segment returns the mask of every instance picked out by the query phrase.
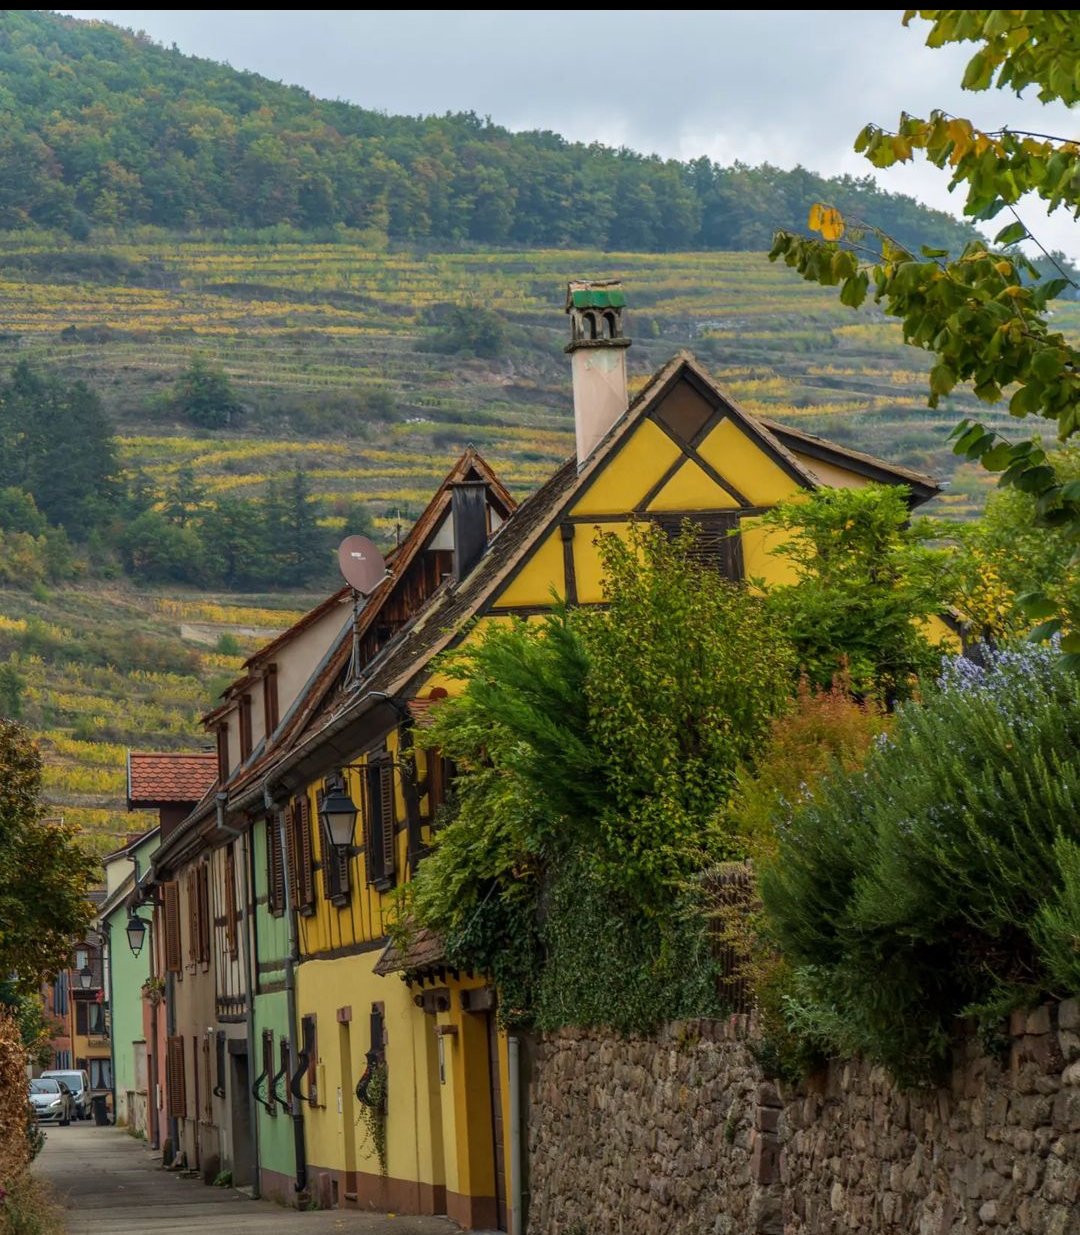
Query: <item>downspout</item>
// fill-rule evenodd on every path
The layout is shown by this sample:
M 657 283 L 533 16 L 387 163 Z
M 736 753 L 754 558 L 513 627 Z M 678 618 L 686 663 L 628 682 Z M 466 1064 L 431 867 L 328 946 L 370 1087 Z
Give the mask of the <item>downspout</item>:
M 253 958 L 255 904 L 253 870 L 253 848 L 250 842 L 251 834 L 250 829 L 245 830 L 241 838 L 244 878 L 244 895 L 242 903 L 241 922 L 246 973 L 245 978 L 246 996 L 246 1027 L 250 1078 L 257 1059 L 254 1006 L 256 969 Z M 254 1156 L 252 1193 L 253 1199 L 260 1199 L 260 1128 L 257 1105 L 252 1087 L 248 1085 L 245 1096 L 249 1106 L 249 1117 L 253 1133 L 253 1148 Z
M 283 812 L 277 809 L 268 785 L 264 782 L 264 805 L 277 821 L 284 874 L 285 915 L 288 926 L 288 954 L 285 965 L 285 989 L 287 1004 L 289 1053 L 291 1066 L 295 1066 L 300 1055 L 296 1047 L 296 1031 L 297 1015 L 295 981 L 295 966 L 298 960 L 298 938 L 294 908 L 292 902 L 289 863 L 291 859 L 287 846 Z M 293 1127 L 295 1170 L 294 1190 L 298 1193 L 305 1191 L 308 1182 L 306 1156 L 305 1131 L 302 1104 L 293 1099 L 290 1103 Z
M 113 1122 L 115 1126 L 117 1115 L 116 1074 L 115 1006 L 113 996 L 113 969 L 111 925 L 102 919 L 101 932 L 105 945 L 102 950 L 104 959 L 107 954 L 108 964 L 107 995 L 109 1010 L 110 1072 L 110 1090 L 112 1101 Z
M 166 969 L 166 1030 L 169 1039 L 175 1037 L 176 1031 L 175 996 L 175 975 L 172 970 Z M 174 1159 L 180 1153 L 178 1119 L 167 1100 L 166 1100 L 169 1111 L 169 1136 L 172 1146 Z
M 510 1220 L 508 1224 L 512 1235 L 523 1235 L 522 1210 L 522 1166 L 519 1038 L 512 1033 L 508 1038 L 508 1073 L 510 1140 Z

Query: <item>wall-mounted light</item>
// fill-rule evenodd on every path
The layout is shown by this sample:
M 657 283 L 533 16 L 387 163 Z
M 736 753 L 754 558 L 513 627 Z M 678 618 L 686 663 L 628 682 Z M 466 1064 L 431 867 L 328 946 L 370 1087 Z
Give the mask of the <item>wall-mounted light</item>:
M 342 849 L 352 846 L 358 809 L 345 790 L 344 786 L 339 782 L 323 798 L 319 813 L 331 842 L 337 848 Z
M 88 964 L 82 967 L 79 972 L 79 979 L 80 985 L 83 990 L 89 990 L 93 984 L 93 972 Z
M 134 956 L 138 957 L 144 945 L 148 927 L 146 921 L 133 912 L 129 917 L 126 927 L 126 933 L 130 950 Z

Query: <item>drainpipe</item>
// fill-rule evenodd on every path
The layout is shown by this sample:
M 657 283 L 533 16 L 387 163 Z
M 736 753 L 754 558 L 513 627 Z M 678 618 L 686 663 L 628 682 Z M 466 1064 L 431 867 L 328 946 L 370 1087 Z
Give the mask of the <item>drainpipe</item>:
M 174 1037 L 176 1032 L 175 986 L 175 974 L 170 970 L 166 970 L 166 1030 L 169 1038 Z M 166 1095 L 166 1104 L 169 1110 L 169 1137 L 172 1143 L 174 1160 L 180 1152 L 178 1117 L 173 1113 Z
M 523 1235 L 522 1214 L 522 1165 L 519 1038 L 511 1034 L 508 1038 L 508 1072 L 510 1139 L 510 1220 L 509 1225 L 512 1235 Z
M 117 1115 L 116 1072 L 115 1007 L 113 989 L 112 937 L 110 924 L 102 919 L 100 933 L 103 939 L 102 955 L 104 968 L 106 954 L 108 958 L 107 995 L 109 1010 L 110 1074 L 110 1091 L 112 1099 L 113 1122 L 115 1126 Z
M 245 958 L 246 1016 L 246 1029 L 250 1078 L 257 1059 L 254 1007 L 255 989 L 255 969 L 253 948 L 255 903 L 253 874 L 253 847 L 250 843 L 251 834 L 248 828 L 241 837 L 242 855 L 242 868 L 244 872 L 241 919 L 242 943 Z M 249 1107 L 249 1119 L 253 1134 L 253 1150 L 254 1156 L 252 1194 L 254 1200 L 261 1196 L 259 1172 L 260 1156 L 259 1146 L 260 1134 L 258 1112 L 253 1089 L 249 1084 L 244 1095 Z
M 295 966 L 298 960 L 298 938 L 294 908 L 292 903 L 289 864 L 291 857 L 287 845 L 283 812 L 277 809 L 268 784 L 264 782 L 264 806 L 276 818 L 284 872 L 285 915 L 288 926 L 288 955 L 285 966 L 285 989 L 287 1006 L 290 1065 L 295 1066 L 299 1058 L 295 1029 L 297 1018 L 295 979 Z M 294 1189 L 298 1194 L 305 1190 L 308 1184 L 304 1122 L 301 1102 L 295 1099 L 291 1101 L 294 1144 L 295 1172 Z M 286 1077 L 287 1087 L 290 1078 Z

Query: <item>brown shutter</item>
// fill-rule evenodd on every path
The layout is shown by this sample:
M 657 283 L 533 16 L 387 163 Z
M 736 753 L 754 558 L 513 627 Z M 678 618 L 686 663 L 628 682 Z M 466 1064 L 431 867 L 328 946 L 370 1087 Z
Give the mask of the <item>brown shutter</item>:
M 250 756 L 252 749 L 252 703 L 250 694 L 245 694 L 240 697 L 239 710 L 239 731 L 240 758 L 243 762 Z
M 309 799 L 305 795 L 296 800 L 294 807 L 296 814 L 296 829 L 298 845 L 298 867 L 297 878 L 299 894 L 297 900 L 298 909 L 302 912 L 309 913 L 314 910 L 315 898 L 314 862 L 312 842 Z
M 221 724 L 217 729 L 216 735 L 217 740 L 218 783 L 224 785 L 229 776 L 229 753 L 228 730 L 227 724 Z
M 714 569 L 724 577 L 735 582 L 741 581 L 744 573 L 739 515 L 726 513 L 709 513 L 692 516 L 690 521 L 694 526 L 696 541 L 688 557 L 700 565 Z M 682 532 L 684 520 L 681 516 L 659 516 L 656 521 L 672 540 Z
M 446 802 L 446 788 L 445 763 L 438 747 L 430 747 L 425 749 L 426 781 L 428 804 L 428 820 L 433 822 L 438 811 Z
M 298 907 L 299 899 L 299 873 L 300 857 L 297 833 L 297 808 L 295 800 L 285 808 L 285 838 L 286 846 L 285 853 L 288 863 L 288 877 L 291 902 L 294 910 Z
M 229 953 L 234 959 L 237 955 L 238 948 L 236 877 L 234 845 L 230 843 L 226 848 L 225 859 L 225 904 L 224 908 L 225 914 L 226 942 Z
M 198 914 L 199 905 L 198 900 L 197 868 L 190 868 L 187 873 L 185 881 L 188 934 L 188 960 L 189 964 L 197 962 L 200 937 L 201 936 Z
M 393 762 L 388 758 L 379 765 L 380 814 L 383 867 L 383 877 L 389 879 L 393 877 L 396 865 L 395 825 L 396 821 L 395 815 L 394 768 Z
M 325 790 L 319 789 L 317 801 L 317 814 L 319 821 L 319 829 L 321 860 L 323 874 L 324 894 L 327 899 L 338 904 L 342 903 L 347 899 L 350 887 L 349 863 L 350 857 L 347 849 L 340 849 L 333 845 L 328 828 L 323 821 L 321 811 Z
M 172 1117 L 186 1117 L 186 1089 L 184 1069 L 184 1040 L 182 1036 L 172 1036 L 167 1039 L 166 1064 L 166 1080 L 167 1102 L 169 1113 Z
M 277 916 L 283 913 L 285 906 L 285 874 L 279 820 L 277 814 L 270 814 L 266 820 L 267 866 L 267 899 L 270 913 Z
M 278 726 L 279 721 L 277 675 L 277 664 L 271 664 L 266 667 L 263 683 L 264 725 L 267 742 Z
M 200 912 L 200 931 L 199 960 L 206 965 L 210 962 L 211 944 L 211 923 L 209 885 L 209 866 L 208 862 L 202 862 L 198 868 L 198 885 Z
M 165 963 L 167 971 L 180 973 L 182 969 L 182 949 L 178 883 L 170 880 L 163 885 L 163 903 L 165 923 Z

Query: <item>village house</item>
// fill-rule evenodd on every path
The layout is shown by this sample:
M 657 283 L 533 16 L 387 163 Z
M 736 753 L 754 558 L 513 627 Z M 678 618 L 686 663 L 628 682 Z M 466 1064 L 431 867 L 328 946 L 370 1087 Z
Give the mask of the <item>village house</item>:
M 454 770 L 424 742 L 424 717 L 454 687 L 432 660 L 490 621 L 546 612 L 555 594 L 576 605 L 603 601 L 596 531 L 625 532 L 634 521 L 651 520 L 675 534 L 687 518 L 699 526 L 699 555 L 727 579 L 784 580 L 791 571 L 753 518 L 776 503 L 822 486 L 860 486 L 872 481 L 906 485 L 915 506 L 937 492 L 932 479 L 741 411 L 689 355 L 678 355 L 629 400 L 621 287 L 613 283 L 573 283 L 567 297 L 577 452 L 518 508 L 475 451 L 463 456 L 389 563 L 386 577 L 353 616 L 342 592 L 249 662 L 250 671 L 206 720 L 219 733 L 219 782 L 153 858 L 153 881 L 164 906 L 171 969 L 170 1107 L 183 1124 L 174 1143 L 192 1166 L 212 1151 L 237 1174 L 256 1161 L 261 1190 L 292 1200 L 300 1193 L 327 1205 L 447 1214 L 463 1227 L 522 1230 L 522 1088 L 518 1041 L 498 1026 L 497 994 L 484 975 L 451 971 L 438 940 L 421 932 L 403 952 L 388 940 L 394 888 L 409 879 L 426 852 Z M 279 718 L 266 705 L 267 681 L 283 682 L 288 649 L 325 621 L 324 652 L 298 666 Z M 355 835 L 349 844 L 333 843 L 331 829 L 355 818 Z M 210 906 L 191 908 L 204 879 Z M 187 1113 L 207 1093 L 205 1121 Z M 179 938 L 195 940 L 181 958 Z M 256 1110 L 239 1114 L 248 1094 Z

